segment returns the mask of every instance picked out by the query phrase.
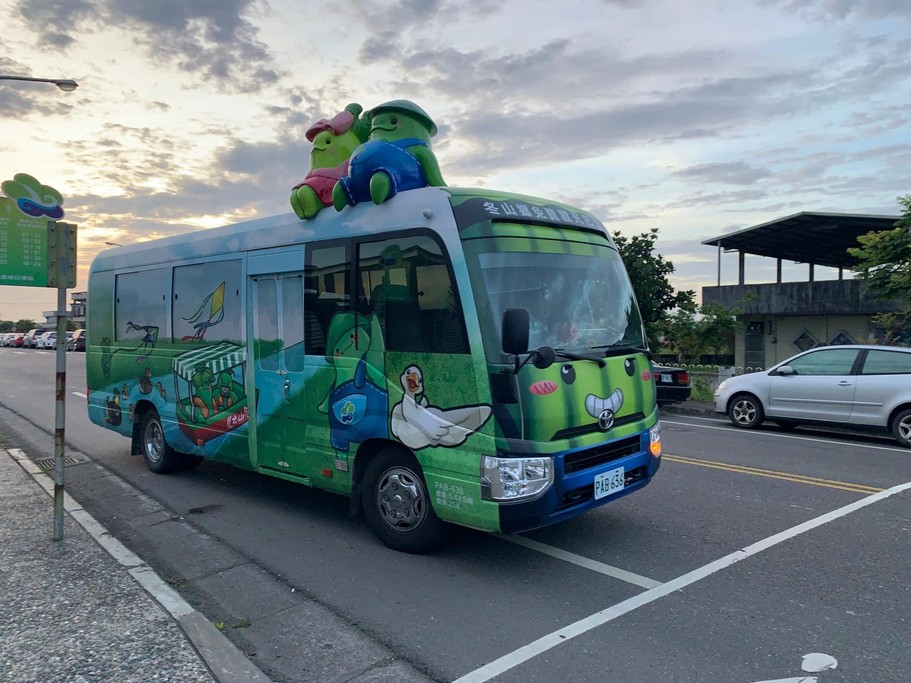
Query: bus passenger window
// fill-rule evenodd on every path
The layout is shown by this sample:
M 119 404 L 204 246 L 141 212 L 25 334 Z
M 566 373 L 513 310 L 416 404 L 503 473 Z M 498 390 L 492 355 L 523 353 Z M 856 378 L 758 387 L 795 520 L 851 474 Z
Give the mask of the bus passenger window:
M 240 291 L 241 287 L 241 260 L 231 259 L 175 267 L 173 277 L 174 289 L 172 319 L 172 333 L 174 341 L 189 343 L 205 341 L 232 341 L 239 342 L 243 340 Z
M 302 372 L 304 368 L 304 336 L 303 299 L 303 278 L 300 276 L 284 277 L 282 281 L 282 336 L 283 340 L 285 369 L 291 372 Z
M 141 338 L 144 345 L 154 346 L 159 334 L 167 330 L 167 317 L 170 280 L 170 270 L 166 268 L 158 268 L 150 270 L 116 275 L 115 294 L 115 337 L 117 341 L 134 342 Z
M 259 278 L 256 282 L 255 336 L 256 342 L 256 359 L 262 369 L 274 371 L 279 370 L 279 351 L 281 347 L 281 341 L 278 328 L 278 299 L 275 280 L 271 278 Z
M 448 257 L 439 243 L 430 235 L 410 235 L 377 242 L 359 244 L 358 261 L 360 282 L 369 298 L 367 305 L 362 312 L 376 315 L 383 330 L 386 350 L 432 353 L 468 353 L 468 347 L 463 318 L 450 272 Z
M 317 278 L 305 274 L 304 281 L 304 338 L 305 354 L 310 355 L 326 355 L 326 329 L 316 312 L 319 295 Z
M 326 345 L 331 322 L 336 313 L 351 310 L 349 291 L 350 264 L 349 251 L 347 245 L 336 243 L 324 246 L 314 245 L 307 248 L 305 262 L 304 291 L 304 329 L 306 353 L 312 355 L 327 353 Z

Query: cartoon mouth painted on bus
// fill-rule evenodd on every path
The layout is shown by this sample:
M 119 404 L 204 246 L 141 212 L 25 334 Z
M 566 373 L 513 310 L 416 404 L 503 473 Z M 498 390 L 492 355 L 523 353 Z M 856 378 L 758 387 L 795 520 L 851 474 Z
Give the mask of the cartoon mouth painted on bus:
M 447 409 L 431 405 L 426 395 L 422 371 L 418 365 L 409 365 L 399 378 L 404 392 L 402 401 L 393 408 L 391 419 L 391 431 L 403 444 L 415 450 L 431 446 L 452 447 L 458 446 L 481 427 L 491 415 L 491 407 L 487 405 L 463 406 Z
M 601 429 L 606 431 L 612 427 L 614 422 L 614 417 L 623 404 L 623 392 L 618 388 L 611 395 L 606 398 L 600 397 L 594 394 L 587 394 L 585 401 L 585 406 L 586 410 L 590 416 L 596 418 Z

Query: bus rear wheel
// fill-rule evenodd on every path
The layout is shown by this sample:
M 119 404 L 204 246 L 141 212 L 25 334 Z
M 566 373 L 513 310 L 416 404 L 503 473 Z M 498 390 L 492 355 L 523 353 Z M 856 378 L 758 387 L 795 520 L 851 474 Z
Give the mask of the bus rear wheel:
M 361 493 L 364 514 L 371 528 L 386 545 L 396 550 L 417 554 L 429 552 L 438 547 L 446 538 L 447 526 L 434 512 L 426 484 L 420 467 L 413 455 L 396 448 L 389 448 L 376 453 L 366 465 Z
M 153 472 L 159 474 L 169 473 L 180 468 L 180 455 L 169 446 L 166 442 L 160 418 L 155 408 L 151 408 L 143 414 L 140 429 L 141 446 L 143 458 L 148 468 Z

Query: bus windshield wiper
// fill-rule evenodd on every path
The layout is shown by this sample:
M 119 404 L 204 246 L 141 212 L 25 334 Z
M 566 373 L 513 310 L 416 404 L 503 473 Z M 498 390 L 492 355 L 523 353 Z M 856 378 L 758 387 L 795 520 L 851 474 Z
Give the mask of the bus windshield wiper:
M 603 368 L 606 364 L 602 357 L 585 354 L 581 354 L 567 351 L 561 348 L 557 348 L 553 350 L 557 356 L 572 360 L 589 360 L 597 363 Z
M 591 347 L 599 350 L 604 350 L 604 357 L 610 357 L 640 353 L 645 354 L 650 360 L 654 357 L 648 348 L 629 345 L 617 344 L 613 344 L 609 345 L 606 345 Z

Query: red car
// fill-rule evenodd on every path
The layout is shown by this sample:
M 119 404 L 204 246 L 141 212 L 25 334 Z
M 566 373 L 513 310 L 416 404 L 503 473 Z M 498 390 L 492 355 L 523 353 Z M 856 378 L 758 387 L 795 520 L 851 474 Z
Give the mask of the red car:
M 13 339 L 10 344 L 11 347 L 22 348 L 24 344 L 24 333 L 17 333 Z

